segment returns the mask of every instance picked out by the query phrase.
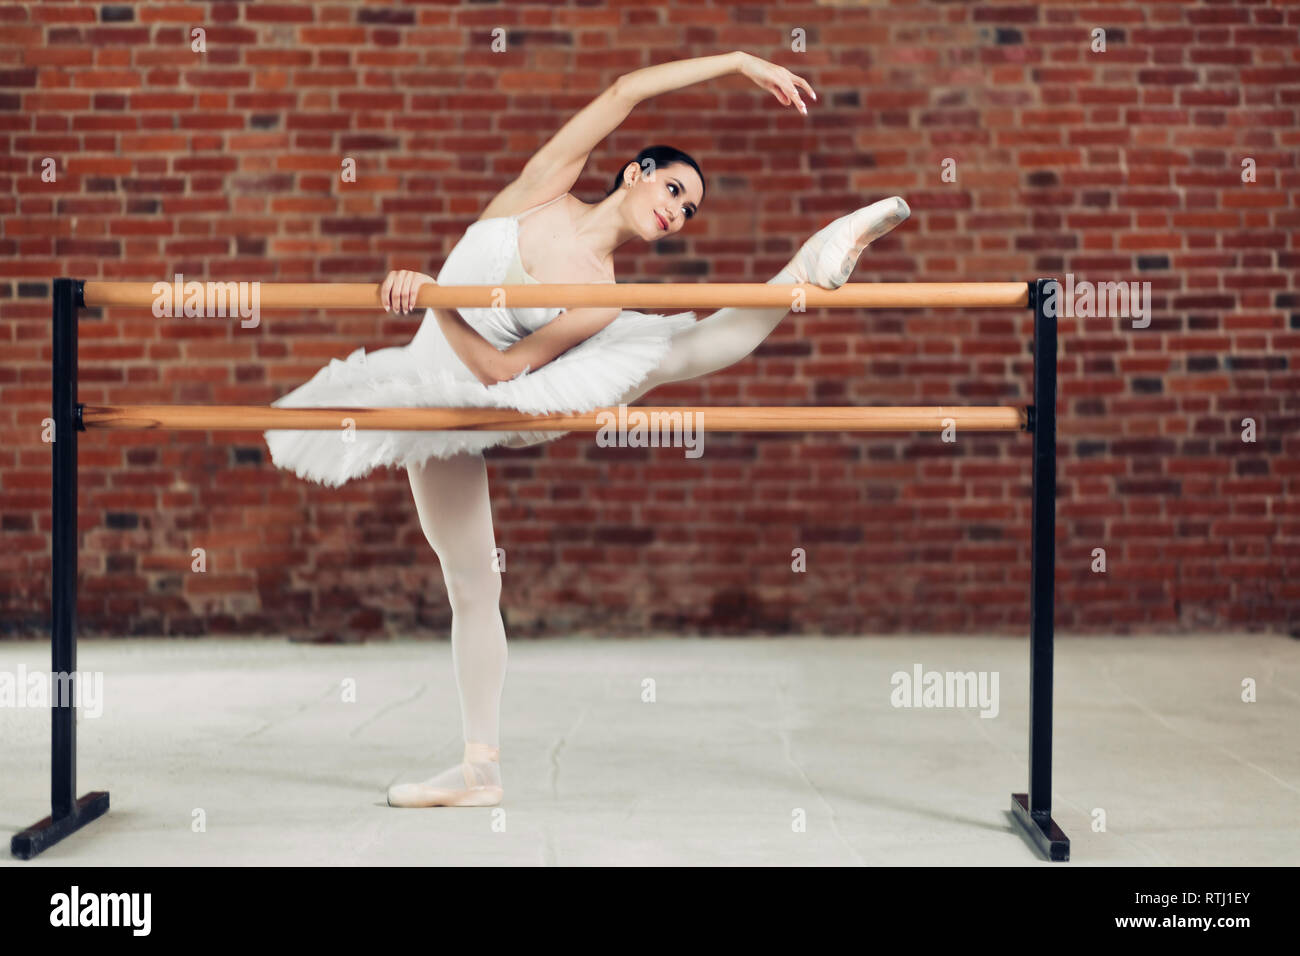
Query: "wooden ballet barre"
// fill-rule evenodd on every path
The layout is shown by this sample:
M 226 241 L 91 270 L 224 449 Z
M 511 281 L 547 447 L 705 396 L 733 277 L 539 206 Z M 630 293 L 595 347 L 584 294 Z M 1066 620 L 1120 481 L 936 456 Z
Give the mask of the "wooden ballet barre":
M 368 430 L 433 431 L 596 431 L 620 422 L 618 407 L 597 409 L 586 413 L 536 416 L 508 409 L 427 407 L 373 408 L 336 407 L 322 408 L 284 408 L 265 406 L 193 405 L 84 405 L 80 421 L 86 429 L 251 430 L 338 430 L 345 427 Z M 1027 428 L 1027 411 L 1024 407 L 992 406 L 857 407 L 851 406 L 772 407 L 717 406 L 626 406 L 624 421 L 631 426 L 635 412 L 647 413 L 649 421 L 670 422 L 670 416 L 696 412 L 695 427 L 715 431 L 796 432 L 877 432 L 940 431 L 950 420 L 959 431 L 1018 431 Z
M 419 308 L 491 307 L 506 304 L 510 307 L 606 307 L 670 309 L 741 307 L 792 307 L 792 290 L 803 290 L 805 308 L 981 308 L 1028 307 L 1028 284 L 1021 282 L 972 282 L 966 283 L 849 283 L 834 291 L 810 285 L 770 285 L 763 283 L 652 283 L 425 286 L 416 294 Z M 381 309 L 378 283 L 248 283 L 248 290 L 238 291 L 239 283 L 213 280 L 192 280 L 205 288 L 216 285 L 211 300 L 226 303 L 225 312 L 203 312 L 207 314 L 235 315 L 241 295 L 251 304 L 255 286 L 257 309 Z M 151 308 L 161 295 L 153 287 L 169 283 L 85 281 L 83 295 L 86 307 L 124 306 Z M 181 306 L 187 296 L 182 285 Z M 173 314 L 184 315 L 179 306 Z

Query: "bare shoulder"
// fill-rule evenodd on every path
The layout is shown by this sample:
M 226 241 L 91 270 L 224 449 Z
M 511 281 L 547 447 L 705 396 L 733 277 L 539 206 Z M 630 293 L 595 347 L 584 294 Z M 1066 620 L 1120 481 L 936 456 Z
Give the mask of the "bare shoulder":
M 555 198 L 561 194 L 554 183 L 549 184 L 529 182 L 522 177 L 513 181 L 494 196 L 484 209 L 477 221 L 516 215 Z M 565 192 L 565 202 L 578 201 Z

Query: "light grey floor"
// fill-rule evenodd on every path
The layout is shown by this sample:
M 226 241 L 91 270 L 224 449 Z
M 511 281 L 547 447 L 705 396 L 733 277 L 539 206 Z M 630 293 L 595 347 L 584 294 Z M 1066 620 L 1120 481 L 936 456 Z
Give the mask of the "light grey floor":
M 526 865 L 668 864 L 817 865 L 1038 864 L 1038 856 L 1014 830 L 1007 811 L 1010 792 L 1026 789 L 1028 641 L 967 636 L 923 638 L 558 640 L 512 642 L 502 741 L 506 796 L 502 809 L 395 810 L 384 805 L 390 782 L 420 779 L 460 759 L 460 724 L 447 642 L 414 641 L 360 646 L 304 646 L 275 641 L 83 641 L 78 669 L 103 673 L 102 716 L 79 719 L 79 792 L 111 790 L 110 814 L 30 863 L 16 861 L 6 852 L 10 835 L 48 814 L 49 711 L 0 706 L 0 860 L 18 866 L 85 864 Z M 1300 862 L 1300 645 L 1283 638 L 1239 635 L 1167 638 L 1060 638 L 1057 642 L 1054 817 L 1072 841 L 1072 865 L 1289 865 Z M 999 674 L 999 712 L 985 719 L 973 708 L 902 708 L 891 705 L 891 674 L 924 671 L 985 671 Z M 48 643 L 0 643 L 0 672 L 49 668 Z M 1243 702 L 1243 680 L 1255 683 L 1258 702 Z

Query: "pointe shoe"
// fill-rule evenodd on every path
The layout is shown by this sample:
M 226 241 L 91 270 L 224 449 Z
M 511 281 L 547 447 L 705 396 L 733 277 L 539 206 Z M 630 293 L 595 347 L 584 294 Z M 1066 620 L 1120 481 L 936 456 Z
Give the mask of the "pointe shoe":
M 499 748 L 490 748 L 480 743 L 466 742 L 461 768 L 465 787 L 448 786 L 439 777 L 420 783 L 396 784 L 387 790 L 387 799 L 389 807 L 416 808 L 443 806 L 452 807 L 483 807 L 499 805 L 503 798 L 503 789 L 499 783 L 492 783 L 490 775 L 499 781 L 499 771 L 494 775 L 485 769 L 475 766 L 490 763 L 499 763 Z
M 861 208 L 834 221 L 808 239 L 785 268 L 801 282 L 835 290 L 846 282 L 856 266 L 857 260 L 866 246 L 890 231 L 909 217 L 911 210 L 902 197 L 892 197 Z

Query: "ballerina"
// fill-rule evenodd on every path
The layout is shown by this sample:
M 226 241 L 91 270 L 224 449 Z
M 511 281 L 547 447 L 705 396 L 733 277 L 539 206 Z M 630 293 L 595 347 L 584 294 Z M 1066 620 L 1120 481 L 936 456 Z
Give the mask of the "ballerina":
M 659 385 L 704 375 L 740 361 L 758 346 L 790 310 L 783 308 L 724 308 L 697 322 L 693 313 L 658 315 L 617 309 L 501 308 L 429 309 L 410 344 L 332 361 L 307 383 L 272 404 L 281 407 L 348 406 L 459 406 L 511 408 L 531 413 L 578 412 L 634 400 Z M 567 122 L 530 160 L 517 180 L 497 194 L 448 255 L 436 279 L 410 270 L 389 273 L 380 289 L 385 309 L 410 311 L 423 284 L 484 285 L 614 282 L 613 249 L 637 237 L 651 243 L 680 231 L 700 210 L 706 189 L 700 167 L 688 154 L 669 146 L 650 146 L 621 168 L 601 202 L 587 205 L 569 194 L 594 147 L 619 125 L 637 103 L 659 94 L 733 72 L 744 74 L 787 106 L 807 112 L 800 89 L 817 98 L 808 82 L 778 66 L 741 52 L 662 64 L 628 73 Z M 517 447 L 562 437 L 555 432 L 325 432 L 276 430 L 265 433 L 274 464 L 333 487 L 385 465 L 406 468 L 421 528 L 440 561 L 452 610 L 451 641 L 465 746 L 461 763 L 423 781 L 390 786 L 387 801 L 394 807 L 492 806 L 504 798 L 499 763 L 499 712 L 508 656 L 484 451 L 495 445 Z M 854 211 L 819 230 L 767 284 L 810 284 L 833 290 L 847 281 L 865 247 L 906 219 L 911 210 L 896 196 Z

